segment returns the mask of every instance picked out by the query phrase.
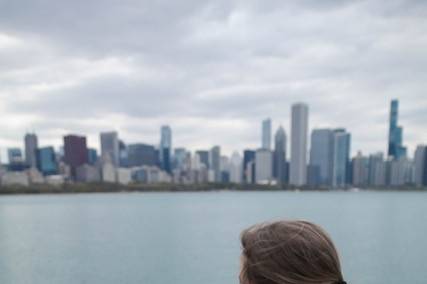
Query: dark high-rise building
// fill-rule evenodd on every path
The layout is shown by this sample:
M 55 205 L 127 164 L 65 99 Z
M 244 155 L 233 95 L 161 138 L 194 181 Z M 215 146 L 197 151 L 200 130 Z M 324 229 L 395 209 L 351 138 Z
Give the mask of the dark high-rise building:
M 36 151 L 38 147 L 38 140 L 36 134 L 32 133 L 33 134 L 27 133 L 24 138 L 25 150 L 25 160 L 26 164 L 30 167 L 36 167 L 37 163 L 36 158 Z
M 36 153 L 37 159 L 37 167 L 40 172 L 44 175 L 53 175 L 58 173 L 58 169 L 56 159 L 55 152 L 53 147 L 43 147 L 38 149 L 37 149 Z
M 286 134 L 282 126 L 280 126 L 277 131 L 275 135 L 275 146 L 273 156 L 273 176 L 279 184 L 283 184 L 287 182 L 286 151 Z
M 76 175 L 76 168 L 84 164 L 88 163 L 88 151 L 86 141 L 86 137 L 82 136 L 74 135 L 68 135 L 64 137 L 64 162 L 70 166 L 72 176 L 75 177 Z
M 171 171 L 171 167 L 172 139 L 172 131 L 170 127 L 171 126 L 165 125 L 161 127 L 161 135 L 159 151 L 159 155 L 161 168 L 165 171 L 170 173 Z
M 253 183 L 255 180 L 255 173 L 253 169 L 249 170 L 249 166 L 255 162 L 255 151 L 251 150 L 244 150 L 243 157 L 243 181 L 246 183 Z M 252 176 L 248 176 L 248 173 L 252 173 Z
M 395 159 L 406 156 L 406 147 L 402 146 L 403 140 L 403 128 L 400 126 L 398 126 L 398 107 L 399 105 L 398 100 L 391 100 L 390 111 L 389 129 L 388 152 L 388 156 L 389 156 Z
M 150 166 L 156 166 L 158 165 L 158 161 L 157 152 L 154 146 L 146 144 L 140 143 L 136 143 L 138 144 L 129 144 L 127 147 L 127 154 L 128 152 L 127 162 L 129 167 L 136 167 L 145 165 Z
M 8 152 L 8 156 L 9 164 L 8 169 L 11 171 L 21 171 L 25 170 L 28 166 L 24 162 L 21 149 L 19 148 L 9 148 L 7 152 Z
M 88 148 L 88 164 L 93 165 L 95 165 L 97 163 L 98 159 L 98 155 L 97 150 L 92 148 Z
M 332 182 L 332 186 L 337 187 L 342 187 L 351 182 L 351 170 L 350 153 L 351 135 L 343 129 L 335 129 L 333 135 L 333 142 L 334 146 L 333 151 L 333 161 Z

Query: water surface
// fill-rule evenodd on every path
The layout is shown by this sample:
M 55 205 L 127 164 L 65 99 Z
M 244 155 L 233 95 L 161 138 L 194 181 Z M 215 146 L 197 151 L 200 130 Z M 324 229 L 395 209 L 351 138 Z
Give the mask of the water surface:
M 239 235 L 240 231 L 251 224 L 265 220 L 286 218 L 306 219 L 320 224 L 331 234 L 341 254 L 346 280 L 352 284 L 388 284 L 397 283 L 426 284 L 427 277 L 427 194 L 422 192 L 360 192 L 356 193 L 344 192 L 207 192 L 203 193 L 143 193 L 0 196 L 0 283 L 41 283 L 69 284 L 82 283 L 101 284 L 133 283 L 156 284 L 226 284 L 237 283 L 240 250 Z

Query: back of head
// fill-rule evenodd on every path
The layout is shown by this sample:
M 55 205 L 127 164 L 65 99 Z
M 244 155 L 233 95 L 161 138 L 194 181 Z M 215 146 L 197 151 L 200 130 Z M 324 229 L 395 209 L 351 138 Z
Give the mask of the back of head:
M 327 233 L 319 226 L 309 222 L 303 221 L 277 221 L 279 222 L 266 223 L 255 225 L 243 231 L 241 236 L 241 240 L 243 248 L 242 257 L 242 270 L 240 276 L 241 284 L 323 284 L 344 283 L 339 260 L 337 252 L 333 243 Z

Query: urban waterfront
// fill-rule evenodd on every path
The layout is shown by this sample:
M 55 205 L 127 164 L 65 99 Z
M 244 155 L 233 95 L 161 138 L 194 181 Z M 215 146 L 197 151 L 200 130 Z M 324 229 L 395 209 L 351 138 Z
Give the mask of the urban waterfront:
M 0 197 L 0 283 L 148 283 L 225 284 L 238 283 L 239 256 L 240 252 L 239 234 L 242 229 L 254 223 L 266 220 L 286 218 L 291 219 L 306 219 L 320 224 L 331 234 L 341 255 L 345 277 L 348 283 L 359 284 L 425 283 L 427 276 L 427 238 L 427 215 L 425 203 L 426 192 L 232 192 L 218 191 L 199 193 L 136 193 L 4 196 Z

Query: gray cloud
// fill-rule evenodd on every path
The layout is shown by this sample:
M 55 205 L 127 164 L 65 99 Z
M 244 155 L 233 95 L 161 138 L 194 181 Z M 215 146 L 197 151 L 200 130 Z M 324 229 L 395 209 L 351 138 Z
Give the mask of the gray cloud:
M 353 134 L 353 153 L 359 149 L 368 152 L 385 150 L 386 144 L 389 99 L 399 98 L 401 102 L 401 123 L 405 128 L 405 142 L 412 152 L 416 144 L 427 142 L 425 127 L 427 103 L 425 92 L 427 84 L 425 51 L 427 47 L 427 5 L 425 1 L 261 1 L 189 0 L 171 1 L 65 1 L 38 0 L 34 1 L 0 1 L 0 106 L 3 116 L 0 126 L 4 131 L 0 139 L 0 147 L 21 145 L 24 132 L 35 129 L 44 143 L 61 144 L 61 134 L 76 132 L 88 135 L 91 144 L 96 147 L 98 131 L 117 129 L 124 141 L 158 143 L 160 124 L 170 124 L 174 131 L 174 145 L 186 145 L 194 149 L 220 143 L 226 152 L 259 145 L 260 120 L 270 116 L 276 125 L 282 124 L 289 133 L 289 113 L 292 102 L 304 101 L 310 104 L 310 127 L 347 127 Z

